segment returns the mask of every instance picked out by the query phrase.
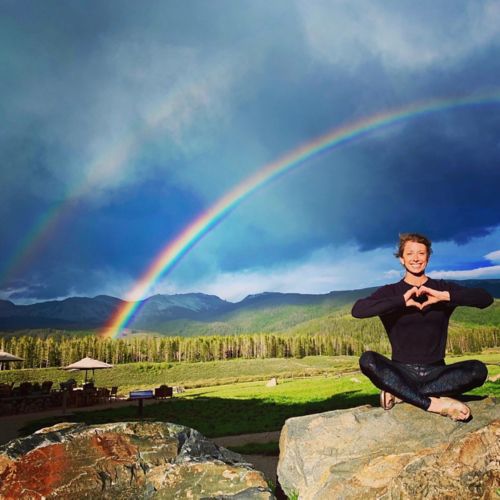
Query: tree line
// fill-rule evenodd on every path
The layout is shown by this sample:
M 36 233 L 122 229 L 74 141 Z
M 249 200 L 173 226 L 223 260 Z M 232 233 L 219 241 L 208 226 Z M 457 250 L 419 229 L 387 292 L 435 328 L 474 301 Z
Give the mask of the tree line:
M 0 348 L 24 359 L 12 366 L 18 368 L 38 368 L 66 366 L 86 356 L 114 364 L 141 362 L 196 362 L 243 358 L 279 358 L 321 355 L 360 355 L 366 350 L 375 350 L 382 353 L 390 353 L 389 343 L 380 323 L 376 320 L 358 321 L 346 318 L 330 318 L 330 321 L 320 322 L 296 329 L 290 333 L 262 333 L 231 335 L 218 335 L 191 337 L 171 337 L 133 336 L 121 339 L 100 338 L 94 335 L 72 335 L 66 332 L 48 332 L 44 334 L 0 337 Z M 450 328 L 447 348 L 449 353 L 458 354 L 469 352 L 480 352 L 483 348 L 500 347 L 500 328 L 484 325 L 473 327 L 457 324 Z

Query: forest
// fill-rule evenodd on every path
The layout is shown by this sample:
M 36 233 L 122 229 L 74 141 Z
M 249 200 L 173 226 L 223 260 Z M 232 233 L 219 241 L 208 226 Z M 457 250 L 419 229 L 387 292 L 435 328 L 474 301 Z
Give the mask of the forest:
M 366 350 L 374 350 L 384 353 L 390 352 L 388 340 L 378 318 L 360 321 L 344 316 L 331 316 L 328 320 L 302 327 L 286 333 L 257 333 L 234 335 L 215 335 L 191 337 L 169 336 L 133 335 L 120 339 L 102 338 L 93 334 L 75 335 L 68 332 L 52 330 L 38 331 L 34 334 L 10 336 L 4 332 L 0 339 L 0 348 L 24 359 L 24 362 L 15 363 L 12 368 L 40 368 L 65 366 L 86 356 L 114 364 L 138 362 L 197 362 L 236 359 L 304 357 L 318 355 L 359 355 Z M 469 325 L 461 323 L 451 323 L 447 347 L 448 353 L 457 354 L 479 352 L 485 348 L 500 347 L 500 328 L 492 325 Z

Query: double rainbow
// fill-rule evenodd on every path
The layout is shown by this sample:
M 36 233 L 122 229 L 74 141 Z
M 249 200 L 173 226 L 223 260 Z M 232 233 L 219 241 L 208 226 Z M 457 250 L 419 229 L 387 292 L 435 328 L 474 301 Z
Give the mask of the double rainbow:
M 189 224 L 175 239 L 166 245 L 132 289 L 128 295 L 140 298 L 135 301 L 124 302 L 113 315 L 102 334 L 111 337 L 118 337 L 137 311 L 149 290 L 182 259 L 185 254 L 191 249 L 226 216 L 254 192 L 312 158 L 358 139 L 375 131 L 418 117 L 446 110 L 471 106 L 500 103 L 500 91 L 463 98 L 436 99 L 412 104 L 366 117 L 335 129 L 293 150 L 276 161 L 265 166 L 236 186 Z

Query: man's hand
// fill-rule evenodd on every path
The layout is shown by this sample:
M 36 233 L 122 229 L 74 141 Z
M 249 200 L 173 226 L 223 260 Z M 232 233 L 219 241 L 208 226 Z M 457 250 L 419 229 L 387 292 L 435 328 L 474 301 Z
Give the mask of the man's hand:
M 404 298 L 406 307 L 415 307 L 421 310 L 427 306 L 443 301 L 446 302 L 450 300 L 450 296 L 449 292 L 445 291 L 438 291 L 423 285 L 419 288 L 415 286 L 410 289 L 404 294 Z M 426 296 L 427 298 L 426 302 L 421 303 L 414 300 L 414 297 L 419 297 L 421 296 Z

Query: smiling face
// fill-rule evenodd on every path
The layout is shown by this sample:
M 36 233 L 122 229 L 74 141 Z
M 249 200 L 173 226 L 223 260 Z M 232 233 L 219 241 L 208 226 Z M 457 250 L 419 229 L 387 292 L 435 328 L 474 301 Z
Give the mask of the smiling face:
M 424 274 L 429 258 L 427 248 L 424 244 L 412 241 L 407 241 L 405 244 L 402 255 L 399 259 L 401 263 L 405 268 L 407 272 L 417 276 Z

